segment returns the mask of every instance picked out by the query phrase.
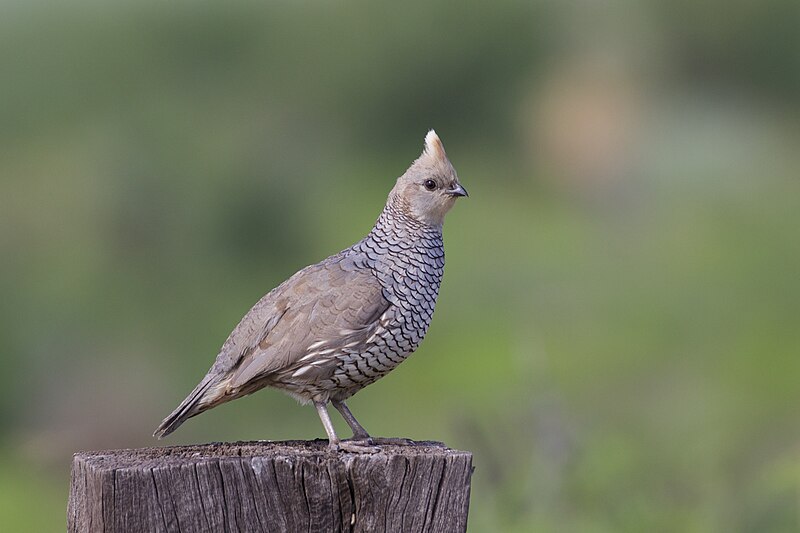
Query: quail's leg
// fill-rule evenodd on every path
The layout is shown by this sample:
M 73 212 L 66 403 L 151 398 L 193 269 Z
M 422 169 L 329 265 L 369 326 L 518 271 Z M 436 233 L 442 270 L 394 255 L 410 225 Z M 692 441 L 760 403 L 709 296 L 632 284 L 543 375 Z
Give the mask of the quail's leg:
M 356 419 L 352 413 L 343 401 L 332 400 L 332 404 L 336 408 L 353 431 L 353 440 L 369 440 L 370 436 L 364 428 Z
M 352 413 L 346 405 L 344 401 L 340 401 L 332 400 L 332 404 L 336 408 L 353 431 L 353 441 L 359 441 L 366 440 L 368 444 L 397 445 L 413 445 L 414 441 L 410 439 L 389 437 L 371 437 L 355 418 Z
M 340 450 L 349 451 L 355 453 L 377 453 L 379 449 L 372 447 L 359 444 L 355 442 L 341 442 L 337 436 L 334 429 L 327 410 L 326 403 L 314 401 L 314 404 L 317 410 L 319 416 L 329 438 L 329 445 L 332 450 Z

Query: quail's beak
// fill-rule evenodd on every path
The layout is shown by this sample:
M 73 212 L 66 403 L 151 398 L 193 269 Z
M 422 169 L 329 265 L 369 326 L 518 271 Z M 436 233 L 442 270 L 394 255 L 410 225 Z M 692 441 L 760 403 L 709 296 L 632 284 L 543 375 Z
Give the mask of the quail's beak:
M 446 191 L 447 194 L 453 197 L 469 197 L 468 193 L 464 187 L 460 183 L 456 183 L 453 188 Z

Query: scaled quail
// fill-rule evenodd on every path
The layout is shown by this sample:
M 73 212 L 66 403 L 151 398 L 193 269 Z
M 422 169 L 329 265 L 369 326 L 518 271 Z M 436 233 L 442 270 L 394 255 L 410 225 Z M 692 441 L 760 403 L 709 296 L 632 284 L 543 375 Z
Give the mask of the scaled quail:
M 339 253 L 303 269 L 260 299 L 232 331 L 205 377 L 154 433 L 159 439 L 171 433 L 187 419 L 223 403 L 252 393 L 266 386 L 278 388 L 305 404 L 313 401 L 333 449 L 364 451 L 374 442 L 345 405 L 346 400 L 399 365 L 418 347 L 429 327 L 443 274 L 444 258 L 442 231 L 444 217 L 459 197 L 467 196 L 437 134 L 432 130 L 426 135 L 423 153 L 396 182 L 375 225 L 365 238 Z M 353 440 L 341 442 L 335 432 L 326 407 L 330 401 L 353 430 Z

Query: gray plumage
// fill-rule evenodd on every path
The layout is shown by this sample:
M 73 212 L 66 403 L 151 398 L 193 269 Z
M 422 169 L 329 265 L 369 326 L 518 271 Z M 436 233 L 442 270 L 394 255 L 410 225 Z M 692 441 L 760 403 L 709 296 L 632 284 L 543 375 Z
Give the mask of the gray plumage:
M 314 402 L 333 447 L 352 448 L 362 446 L 357 443 L 339 443 L 326 410 L 327 403 L 332 402 L 354 431 L 354 439 L 369 440 L 369 435 L 351 414 L 344 401 L 395 368 L 419 346 L 430 324 L 443 275 L 444 261 L 442 226 L 445 215 L 458 197 L 466 195 L 437 135 L 431 130 L 426 137 L 424 152 L 397 181 L 377 222 L 365 238 L 337 254 L 301 270 L 258 301 L 231 333 L 206 376 L 175 411 L 163 421 L 154 434 L 160 438 L 172 432 L 187 419 L 217 405 L 269 386 L 283 390 L 303 403 Z

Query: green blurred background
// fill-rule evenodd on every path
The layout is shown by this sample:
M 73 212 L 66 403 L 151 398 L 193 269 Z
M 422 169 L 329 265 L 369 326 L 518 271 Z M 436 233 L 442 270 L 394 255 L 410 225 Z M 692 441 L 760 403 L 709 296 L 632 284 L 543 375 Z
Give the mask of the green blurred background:
M 205 373 L 225 337 L 252 303 L 296 270 L 350 245 L 368 232 L 394 180 L 420 152 L 426 130 L 436 127 L 471 197 L 458 203 L 445 224 L 448 267 L 429 337 L 409 362 L 350 401 L 355 414 L 373 434 L 439 440 L 474 453 L 471 531 L 798 531 L 800 492 L 800 6 L 797 1 L 510 2 L 214 2 L 98 1 L 49 2 L 16 0 L 0 5 L 0 522 L 6 532 L 64 530 L 70 456 L 77 450 L 155 445 L 151 432 Z M 274 391 L 265 391 L 194 418 L 162 444 L 248 439 L 319 438 L 325 436 L 315 412 Z

